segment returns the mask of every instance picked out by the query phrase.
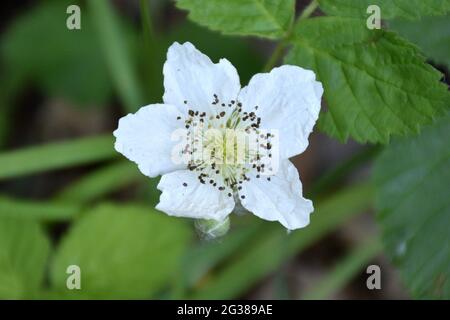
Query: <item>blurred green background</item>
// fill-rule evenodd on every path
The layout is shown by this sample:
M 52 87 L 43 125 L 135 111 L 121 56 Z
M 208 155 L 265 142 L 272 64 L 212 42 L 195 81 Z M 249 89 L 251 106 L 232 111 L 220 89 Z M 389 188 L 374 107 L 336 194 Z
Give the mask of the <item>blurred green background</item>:
M 186 19 L 186 13 L 175 8 L 173 2 L 164 0 L 138 1 L 59 1 L 26 1 L 5 3 L 1 12 L 0 79 L 0 299 L 145 299 L 202 298 L 207 299 L 256 298 L 294 299 L 311 298 L 366 298 L 371 299 L 409 298 L 395 270 L 383 255 L 373 216 L 373 189 L 369 181 L 370 163 L 380 150 L 378 146 L 360 146 L 353 142 L 343 145 L 316 131 L 310 139 L 310 149 L 293 161 L 300 170 L 306 195 L 314 200 L 316 208 L 309 227 L 288 234 L 280 225 L 260 220 L 250 215 L 231 217 L 231 230 L 224 238 L 204 242 L 195 232 L 192 220 L 169 217 L 153 209 L 159 198 L 156 179 L 149 179 L 141 175 L 136 166 L 114 151 L 112 133 L 120 117 L 144 105 L 162 101 L 162 69 L 167 49 L 173 41 L 189 41 L 215 61 L 222 57 L 229 59 L 238 69 L 244 85 L 253 74 L 260 72 L 275 46 L 270 41 L 253 38 L 240 38 L 224 36 L 195 25 Z M 383 290 L 366 289 L 366 266 L 377 263 L 383 270 Z M 74 264 L 81 267 L 81 290 L 66 289 L 67 267 Z M 81 9 L 81 30 L 67 30 L 68 4 L 78 4 Z M 414 36 L 415 32 L 400 24 L 399 29 Z M 448 63 L 448 54 L 437 59 L 440 64 Z M 308 1 L 298 1 L 297 8 L 302 9 Z

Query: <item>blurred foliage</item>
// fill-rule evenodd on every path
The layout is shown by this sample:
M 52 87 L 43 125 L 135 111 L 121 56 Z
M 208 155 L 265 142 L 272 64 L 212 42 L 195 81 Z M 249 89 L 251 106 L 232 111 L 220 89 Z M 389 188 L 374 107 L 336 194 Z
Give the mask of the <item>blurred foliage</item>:
M 50 248 L 50 244 L 40 225 L 35 221 L 24 221 L 20 219 L 1 217 L 0 220 L 0 299 L 27 299 L 39 297 L 38 293 L 43 284 L 44 275 Z
M 100 106 L 105 105 L 112 93 L 111 79 L 108 74 L 104 58 L 99 52 L 98 40 L 95 34 L 89 12 L 83 12 L 82 19 L 82 32 L 72 31 L 65 27 L 67 17 L 65 13 L 68 5 L 74 1 L 46 1 L 15 19 L 2 36 L 1 55 L 2 61 L 7 67 L 8 75 L 17 74 L 25 81 L 31 81 L 42 89 L 47 95 L 65 98 L 80 106 L 95 105 Z M 39 44 L 31 39 L 40 39 Z
M 387 143 L 391 135 L 409 135 L 417 133 L 422 125 L 429 124 L 446 110 L 450 104 L 450 95 L 446 86 L 439 82 L 442 74 L 426 63 L 414 45 L 395 35 L 384 30 L 368 30 L 365 20 L 335 17 L 321 17 L 300 22 L 294 32 L 294 47 L 287 57 L 286 62 L 303 66 L 315 70 L 324 87 L 324 96 L 328 105 L 328 111 L 321 114 L 318 126 L 329 135 L 345 142 L 350 136 L 359 142 Z
M 97 33 L 97 39 L 100 43 L 104 58 L 105 58 L 117 91 L 127 111 L 132 112 L 136 111 L 144 102 L 139 81 L 136 79 L 134 60 L 129 48 L 127 46 L 130 36 L 122 24 L 120 17 L 114 10 L 108 0 L 99 0 L 95 1 L 88 1 L 88 7 L 92 15 L 93 23 L 95 25 Z
M 330 297 L 335 294 L 350 281 L 353 276 L 359 271 L 362 265 L 367 265 L 372 260 L 374 256 L 381 252 L 382 246 L 380 240 L 377 238 L 370 238 L 362 241 L 346 256 L 335 265 L 333 270 L 326 275 L 319 283 L 302 297 L 302 299 L 312 300 L 315 299 L 322 299 Z
M 115 121 L 123 113 L 136 111 L 142 105 L 161 101 L 163 90 L 162 69 L 167 49 L 173 41 L 189 41 L 215 61 L 225 56 L 236 66 L 244 86 L 254 74 L 275 66 L 292 44 L 286 61 L 313 69 L 324 84 L 328 111 L 321 115 L 322 130 L 343 140 L 350 137 L 359 141 L 387 142 L 390 134 L 416 134 L 424 123 L 432 123 L 440 111 L 448 109 L 449 93 L 439 82 L 441 75 L 426 63 L 415 46 L 389 31 L 369 32 L 361 27 L 366 21 L 341 17 L 366 15 L 356 6 L 343 6 L 349 1 L 312 1 L 295 22 L 295 1 L 221 1 L 179 0 L 177 6 L 186 10 L 192 22 L 182 18 L 169 1 L 135 1 L 136 17 L 127 11 L 119 12 L 113 1 L 103 0 L 69 1 L 39 1 L 16 16 L 1 37 L 0 52 L 0 145 L 8 141 L 8 130 L 14 130 L 12 118 L 17 111 L 14 99 L 32 84 L 47 99 L 58 97 L 82 109 L 104 107 Z M 17 198 L 12 194 L 0 195 L 0 298 L 139 298 L 238 298 L 289 260 L 347 222 L 354 216 L 370 208 L 374 193 L 369 183 L 356 184 L 329 195 L 336 183 L 378 154 L 379 147 L 369 147 L 324 174 L 311 189 L 318 202 L 309 227 L 289 234 L 276 223 L 262 222 L 250 216 L 232 217 L 231 231 L 225 238 L 208 242 L 192 241 L 192 227 L 186 220 L 167 217 L 153 208 L 158 201 L 157 180 L 144 178 L 133 164 L 117 158 L 111 133 L 33 146 L 0 152 L 0 181 L 21 178 L 25 186 L 34 182 L 28 175 L 89 165 L 48 199 L 34 200 Z M 450 255 L 448 233 L 449 215 L 445 192 L 448 188 L 448 120 L 441 120 L 440 124 L 425 130 L 422 135 L 397 141 L 384 152 L 377 164 L 379 218 L 387 251 L 399 268 L 407 285 L 417 297 L 450 297 L 448 268 Z M 417 1 L 419 10 L 404 12 L 393 6 L 388 17 L 423 18 L 415 22 L 389 21 L 391 27 L 420 46 L 428 57 L 448 65 L 448 17 L 426 18 L 428 14 L 445 14 L 448 0 L 439 7 L 434 0 Z M 326 298 L 339 290 L 381 251 L 376 237 L 351 250 L 305 297 Z M 70 31 L 65 28 L 68 3 L 81 5 L 82 30 Z M 82 291 L 66 290 L 67 266 L 78 264 L 82 270 Z M 270 58 L 264 57 L 265 42 L 261 40 L 238 38 L 229 35 L 248 35 L 278 40 L 279 44 Z M 323 10 L 337 16 L 309 19 L 319 2 Z M 116 204 L 104 201 L 124 191 L 128 204 Z M 122 108 L 119 112 L 110 106 L 116 94 Z M 397 1 L 408 8 L 412 1 Z M 380 0 L 378 4 L 392 5 Z
M 207 1 L 197 0 L 177 0 L 176 3 L 179 8 L 189 10 L 189 18 L 196 22 L 213 30 L 220 31 L 226 34 L 245 35 L 253 35 L 271 38 L 278 38 L 287 34 L 293 21 L 295 13 L 295 0 L 276 1 L 266 0 L 255 1 L 243 0 L 230 0 L 226 1 L 218 0 L 211 0 Z
M 56 250 L 54 259 L 52 263 L 50 277 L 54 289 L 72 295 L 80 295 L 79 298 L 119 298 L 132 299 L 147 298 L 153 296 L 160 291 L 171 277 L 178 265 L 180 256 L 185 249 L 190 236 L 190 230 L 184 222 L 179 219 L 169 217 L 148 208 L 134 205 L 121 206 L 115 205 L 102 205 L 87 212 L 75 222 Z M 82 271 L 82 280 L 83 290 L 69 291 L 66 287 L 67 274 L 65 269 L 70 265 L 78 265 Z
M 389 22 L 389 27 L 419 46 L 421 48 L 428 58 L 432 59 L 434 62 L 444 64 L 450 69 L 450 15 L 438 17 L 425 17 L 418 21 L 413 22 L 405 20 L 393 20 Z
M 47 222 L 63 222 L 72 220 L 81 210 L 81 206 L 78 204 L 72 204 L 33 201 L 31 200 L 19 200 L 4 196 L 0 198 L 0 218 L 7 217 L 11 217 L 17 219 Z
M 51 143 L 40 146 L 34 146 L 6 153 L 0 153 L 0 179 L 11 178 L 43 171 L 84 164 L 99 161 L 105 160 L 118 156 L 113 147 L 113 137 L 110 135 L 82 138 L 72 141 Z
M 428 128 L 418 137 L 396 141 L 380 156 L 375 169 L 375 174 L 378 190 L 377 206 L 379 211 L 378 217 L 387 251 L 393 260 L 399 267 L 405 282 L 415 297 L 420 298 L 450 298 L 450 234 L 449 230 L 450 220 L 449 182 L 450 178 L 450 113 L 432 127 Z

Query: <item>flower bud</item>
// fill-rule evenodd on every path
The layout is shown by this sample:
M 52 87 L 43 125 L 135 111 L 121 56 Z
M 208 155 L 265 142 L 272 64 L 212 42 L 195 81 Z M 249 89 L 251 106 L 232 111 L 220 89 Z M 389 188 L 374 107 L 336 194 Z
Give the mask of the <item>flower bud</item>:
M 200 219 L 195 221 L 195 226 L 197 231 L 201 237 L 207 240 L 211 240 L 220 237 L 224 236 L 229 230 L 230 226 L 230 221 L 227 216 L 224 220 L 220 221 L 212 219 Z

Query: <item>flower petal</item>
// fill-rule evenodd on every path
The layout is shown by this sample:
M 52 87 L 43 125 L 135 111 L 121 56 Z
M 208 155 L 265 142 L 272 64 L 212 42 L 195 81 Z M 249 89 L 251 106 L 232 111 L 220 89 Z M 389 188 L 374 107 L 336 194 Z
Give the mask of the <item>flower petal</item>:
M 302 197 L 302 187 L 297 169 L 289 160 L 283 160 L 280 165 L 279 171 L 276 175 L 270 176 L 270 181 L 267 180 L 268 176 L 262 176 L 256 179 L 255 175 L 250 175 L 250 181 L 246 181 L 242 184 L 242 188 L 239 192 L 242 205 L 248 210 L 263 219 L 271 221 L 278 221 L 285 227 L 290 230 L 304 227 L 309 224 L 309 215 L 314 211 L 313 206 L 311 201 Z
M 163 67 L 165 92 L 163 98 L 164 103 L 172 104 L 184 109 L 186 105 L 195 110 L 209 112 L 217 109 L 212 103 L 214 100 L 214 94 L 217 94 L 220 103 L 227 103 L 231 100 L 236 99 L 240 89 L 240 83 L 238 73 L 232 64 L 227 59 L 221 59 L 216 65 L 205 55 L 199 51 L 189 42 L 182 44 L 175 42 L 169 49 L 167 55 L 167 60 Z
M 308 144 L 308 137 L 311 132 L 319 114 L 323 89 L 321 83 L 315 80 L 315 76 L 314 72 L 295 66 L 285 65 L 274 69 L 269 73 L 264 73 L 253 76 L 247 87 L 243 88 L 237 99 L 243 104 L 243 109 L 248 112 L 253 111 L 254 106 L 259 106 L 255 112 L 261 119 L 261 128 L 268 130 L 278 130 L 279 134 L 279 153 L 281 159 L 285 159 L 301 153 L 305 150 Z
M 159 210 L 173 216 L 178 216 L 202 219 L 212 219 L 221 221 L 234 209 L 234 202 L 233 198 L 228 196 L 226 192 L 221 192 L 216 188 L 209 184 L 201 184 L 198 179 L 198 175 L 192 171 L 186 170 L 180 170 L 163 175 L 158 185 L 158 189 L 162 191 L 159 204 L 155 207 Z
M 172 151 L 174 147 L 178 142 L 170 140 L 173 132 L 180 127 L 180 122 L 176 120 L 178 116 L 183 116 L 174 105 L 155 104 L 141 107 L 135 114 L 129 114 L 119 120 L 119 126 L 113 133 L 116 138 L 115 149 L 129 159 L 137 164 L 141 172 L 146 176 L 153 177 L 172 171 L 185 168 L 186 164 L 177 164 L 172 159 Z

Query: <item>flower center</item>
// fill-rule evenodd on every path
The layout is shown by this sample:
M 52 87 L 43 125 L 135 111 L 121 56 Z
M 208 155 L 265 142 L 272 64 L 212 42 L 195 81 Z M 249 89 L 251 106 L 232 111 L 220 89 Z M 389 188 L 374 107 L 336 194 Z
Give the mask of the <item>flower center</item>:
M 270 182 L 270 176 L 274 173 L 271 165 L 272 155 L 272 140 L 276 135 L 260 129 L 261 118 L 257 116 L 258 105 L 250 111 L 243 111 L 241 102 L 233 100 L 226 102 L 219 100 L 218 96 L 214 93 L 212 103 L 214 107 L 212 113 L 201 112 L 193 108 L 188 110 L 188 116 L 184 119 L 178 116 L 177 120 L 184 121 L 186 140 L 181 152 L 187 162 L 188 169 L 198 174 L 199 181 L 203 184 L 209 184 L 231 197 L 242 189 L 241 184 L 251 179 L 250 173 L 255 172 L 255 177 L 259 178 L 263 176 Z M 187 187 L 187 182 L 182 184 Z M 245 199 L 245 194 L 240 196 Z M 188 101 L 183 102 L 188 105 Z

